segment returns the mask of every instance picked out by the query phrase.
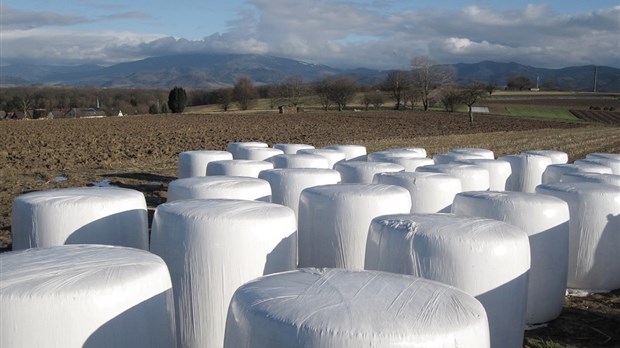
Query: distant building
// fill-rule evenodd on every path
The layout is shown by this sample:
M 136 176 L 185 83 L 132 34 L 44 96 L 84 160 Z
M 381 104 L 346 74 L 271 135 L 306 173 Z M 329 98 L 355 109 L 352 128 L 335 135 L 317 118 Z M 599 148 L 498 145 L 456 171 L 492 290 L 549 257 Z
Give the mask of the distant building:
M 73 118 L 96 117 L 105 117 L 106 115 L 104 111 L 102 110 L 98 110 L 94 108 L 72 108 L 64 114 L 65 119 L 66 118 Z

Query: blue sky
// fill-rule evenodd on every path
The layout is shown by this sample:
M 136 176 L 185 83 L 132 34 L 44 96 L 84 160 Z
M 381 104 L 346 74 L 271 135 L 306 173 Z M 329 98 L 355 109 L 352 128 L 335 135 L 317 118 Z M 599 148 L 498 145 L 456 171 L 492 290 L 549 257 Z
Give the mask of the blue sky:
M 558 67 L 589 64 L 620 66 L 620 0 L 572 1 L 479 1 L 303 0 L 154 1 L 136 0 L 122 2 L 97 0 L 1 0 L 0 65 L 22 62 L 49 64 L 72 64 L 93 63 L 106 65 L 153 56 L 190 52 L 226 52 L 267 54 L 342 67 L 406 68 L 412 56 L 427 55 L 442 63 L 473 62 L 484 60 L 511 61 L 543 67 Z

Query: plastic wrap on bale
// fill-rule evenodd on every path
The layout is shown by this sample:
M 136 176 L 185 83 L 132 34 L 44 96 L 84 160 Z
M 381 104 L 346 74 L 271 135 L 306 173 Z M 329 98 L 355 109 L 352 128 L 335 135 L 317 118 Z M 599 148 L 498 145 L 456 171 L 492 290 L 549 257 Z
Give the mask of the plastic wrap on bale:
M 510 163 L 502 160 L 482 159 L 471 159 L 467 160 L 462 160 L 456 161 L 453 163 L 462 164 L 469 164 L 478 166 L 487 169 L 489 172 L 489 190 L 494 191 L 505 191 L 512 171 Z
M 350 161 L 350 160 L 359 161 L 366 161 L 366 157 L 367 153 L 366 147 L 361 145 L 345 144 L 332 144 L 334 145 L 325 146 L 324 149 L 330 149 L 334 150 L 341 151 L 345 154 L 345 160 Z
M 442 347 L 479 348 L 489 347 L 489 333 L 486 315 L 483 307 L 476 299 L 462 291 L 444 284 L 414 277 L 380 272 L 360 271 L 355 272 L 339 269 L 302 269 L 263 277 L 241 286 L 235 293 L 231 302 L 227 322 L 225 348 L 247 347 L 253 348 L 289 347 L 320 348 L 409 347 L 428 348 Z
M 411 200 L 409 192 L 401 187 L 390 185 L 368 184 L 338 184 L 312 187 L 302 191 L 299 206 L 299 267 L 323 267 L 357 269 L 363 269 L 368 227 L 372 219 L 378 216 L 387 214 L 406 213 L 410 211 L 411 205 Z
M 255 201 L 217 200 L 183 200 L 163 204 L 157 207 L 153 222 L 151 251 L 162 257 L 168 266 L 172 280 L 176 312 L 178 347 L 221 347 L 223 343 L 226 315 L 229 302 L 235 290 L 244 283 L 262 275 L 291 270 L 296 267 L 297 251 L 296 230 L 297 226 L 294 212 L 289 208 L 281 205 Z
M 511 174 L 507 182 L 507 191 L 528 192 L 535 192 L 536 187 L 542 183 L 542 176 L 546 168 L 553 163 L 550 157 L 531 154 L 523 154 L 519 155 L 508 155 L 500 157 L 497 159 L 509 162 L 511 166 Z
M 426 172 L 398 172 L 396 173 L 381 173 L 375 175 L 374 182 L 380 184 L 396 185 L 407 189 L 410 193 L 412 203 L 410 213 L 450 213 L 452 203 L 457 193 L 462 192 L 462 187 L 460 179 L 446 174 Z
M 598 173 L 611 174 L 612 172 L 611 168 L 591 162 L 592 163 L 579 163 L 575 162 L 574 164 L 552 164 L 548 166 L 543 173 L 542 178 L 542 184 L 560 183 L 562 175 L 569 173 L 575 172 L 594 173 Z
M 592 157 L 590 158 L 577 160 L 573 163 L 578 164 L 601 165 L 607 167 L 611 169 L 611 174 L 620 175 L 620 159 L 606 158 L 602 158 Z M 603 172 L 598 172 L 601 173 Z
M 85 347 L 155 347 L 168 348 L 176 345 L 172 286 L 167 267 L 161 258 L 145 251 L 132 248 L 97 245 L 67 245 L 47 248 L 37 248 L 0 254 L 0 320 L 1 324 L 0 347 L 46 347 L 50 348 Z
M 529 238 L 531 262 L 529 277 L 528 298 L 526 318 L 528 324 L 536 324 L 550 321 L 557 318 L 562 310 L 566 288 L 568 265 L 569 222 L 569 209 L 567 203 L 560 199 L 552 196 L 532 193 L 512 192 L 464 192 L 457 195 L 452 206 L 452 212 L 459 216 L 482 217 L 503 221 L 518 227 L 527 233 Z
M 305 149 L 312 149 L 316 148 L 312 145 L 307 144 L 285 143 L 278 143 L 273 145 L 274 148 L 282 150 L 285 154 L 296 154 L 298 150 Z
M 257 178 L 261 170 L 273 169 L 273 164 L 267 161 L 249 160 L 223 160 L 221 161 L 213 161 L 208 164 L 207 171 L 208 176 L 214 176 L 218 175 L 229 176 L 233 176 L 252 177 Z
M 205 177 L 196 177 L 173 180 L 168 187 L 168 191 L 167 202 L 186 199 L 226 199 L 255 200 L 267 202 L 271 202 L 271 188 L 268 182 L 259 178 L 243 177 L 221 176 L 209 176 Z
M 282 150 L 266 147 L 258 147 L 246 146 L 238 149 L 237 152 L 237 158 L 235 159 L 249 160 L 264 161 L 274 156 L 284 154 Z
M 369 229 L 365 263 L 365 269 L 405 274 L 437 281 L 456 287 L 476 297 L 485 308 L 489 323 L 491 347 L 521 348 L 523 343 L 527 298 L 528 276 L 530 265 L 530 254 L 528 238 L 525 232 L 515 226 L 499 221 L 487 219 L 459 217 L 449 214 L 405 214 L 381 216 L 373 219 Z
M 454 148 L 449 150 L 449 153 L 456 153 L 471 154 L 483 157 L 484 159 L 488 159 L 492 160 L 496 158 L 493 151 L 488 149 L 480 148 Z
M 340 182 L 340 173 L 334 169 L 298 168 L 290 168 L 286 169 L 275 169 L 262 171 L 259 175 L 260 178 L 265 180 L 271 185 L 272 199 L 272 203 L 281 204 L 294 210 L 296 216 L 298 216 L 299 204 L 301 193 L 306 188 L 323 185 L 336 184 Z
M 608 174 L 588 173 L 578 172 L 569 173 L 563 174 L 560 180 L 561 183 L 582 182 L 587 182 L 607 184 L 615 186 L 620 186 L 620 175 Z
M 620 288 L 620 258 L 618 252 L 620 245 L 620 187 L 611 185 L 583 182 L 585 183 L 562 183 L 541 185 L 535 190 L 539 193 L 558 197 L 568 203 L 570 213 L 569 234 L 568 287 L 578 289 L 594 291 L 608 291 Z
M 226 151 L 204 150 L 196 150 L 194 151 L 186 151 L 179 153 L 178 160 L 178 178 L 199 177 L 206 176 L 207 166 L 209 162 L 217 160 L 232 160 L 233 158 L 232 154 Z
M 544 156 L 550 158 L 553 164 L 564 164 L 568 163 L 568 154 L 564 152 L 560 151 L 552 150 L 527 150 L 520 153 L 526 155 L 535 155 Z
M 239 149 L 245 147 L 262 147 L 267 148 L 269 144 L 262 142 L 231 142 L 227 144 L 227 151 L 231 153 L 233 155 L 233 159 L 240 159 L 239 156 Z
M 328 161 L 328 169 L 333 169 L 335 164 L 346 159 L 345 153 L 342 151 L 331 149 L 327 149 L 324 148 L 320 149 L 302 149 L 298 150 L 297 154 L 310 154 L 319 155 L 325 157 Z
M 341 173 L 341 183 L 353 183 L 372 184 L 375 174 L 389 172 L 400 172 L 404 171 L 404 167 L 393 163 L 376 162 L 358 161 L 343 161 L 335 165 L 334 169 Z
M 444 173 L 461 179 L 462 191 L 475 191 L 488 190 L 490 186 L 490 177 L 489 170 L 480 166 L 454 163 L 448 164 L 440 164 L 418 167 L 415 172 L 421 172 Z
M 460 153 L 449 153 L 435 154 L 432 158 L 436 164 L 447 164 L 451 163 L 455 161 L 471 159 L 485 159 L 485 157 L 481 155 L 470 153 L 458 152 Z
M 328 159 L 324 157 L 319 155 L 307 154 L 283 154 L 281 155 L 277 155 L 270 158 L 266 161 L 273 163 L 275 169 L 280 168 L 316 168 L 331 169 Z
M 103 244 L 124 246 L 148 250 L 148 224 L 146 200 L 143 194 L 137 190 L 111 187 L 84 187 L 32 192 L 16 197 L 13 202 L 12 227 L 13 249 L 18 250 L 36 247 L 45 247 L 69 244 Z

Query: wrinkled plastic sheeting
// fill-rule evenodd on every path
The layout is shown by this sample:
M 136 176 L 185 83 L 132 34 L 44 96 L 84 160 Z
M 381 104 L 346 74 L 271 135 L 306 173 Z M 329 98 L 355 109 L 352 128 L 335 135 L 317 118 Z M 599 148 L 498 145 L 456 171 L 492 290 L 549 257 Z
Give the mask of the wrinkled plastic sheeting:
M 500 157 L 497 159 L 509 162 L 511 166 L 511 174 L 507 182 L 507 191 L 528 192 L 532 193 L 535 192 L 536 187 L 542 183 L 542 176 L 547 167 L 553 163 L 550 157 L 530 154 L 522 154 L 520 155 L 508 155 Z
M 570 210 L 569 240 L 568 288 L 584 289 L 596 291 L 607 291 L 620 288 L 620 258 L 617 253 L 620 246 L 620 187 L 610 185 L 594 183 L 559 183 L 542 185 L 536 188 L 537 193 L 555 196 L 567 202 Z
M 153 221 L 151 251 L 162 257 L 168 266 L 172 280 L 176 313 L 178 347 L 222 347 L 227 309 L 232 295 L 237 288 L 246 282 L 263 275 L 291 270 L 296 267 L 297 248 L 295 215 L 291 208 L 267 202 L 226 200 L 181 200 L 157 206 Z
M 170 182 L 168 189 L 167 202 L 186 199 L 227 199 L 250 200 L 255 200 L 267 202 L 271 202 L 271 188 L 268 182 L 259 178 L 243 177 L 221 176 L 209 176 L 205 177 L 199 177 L 179 179 Z
M 343 144 L 335 144 L 333 145 L 325 146 L 324 149 L 330 149 L 340 151 L 345 154 L 345 160 L 350 161 L 350 160 L 359 161 L 366 161 L 366 157 L 367 153 L 366 147 L 361 145 Z
M 575 162 L 574 164 L 552 164 L 548 166 L 543 173 L 542 178 L 542 184 L 560 183 L 562 175 L 567 174 L 565 173 L 579 172 L 602 173 L 611 174 L 611 169 L 605 166 L 599 165 L 593 162 L 589 163 L 579 163 Z
M 372 219 L 378 216 L 388 214 L 406 213 L 410 211 L 411 205 L 410 193 L 404 188 L 391 185 L 367 184 L 339 184 L 310 187 L 301 192 L 299 207 L 299 267 L 324 267 L 354 269 L 363 269 L 368 228 Z
M 560 182 L 564 183 L 579 182 L 587 182 L 607 184 L 616 186 L 620 186 L 620 175 L 608 174 L 589 173 L 577 172 L 567 173 L 562 175 Z
M 279 144 L 274 144 L 274 148 L 282 150 L 285 154 L 297 154 L 297 151 L 303 149 L 312 149 L 316 148 L 312 145 L 307 144 L 285 143 L 277 143 Z
M 453 163 L 462 164 L 469 164 L 474 165 L 485 168 L 489 171 L 489 190 L 494 191 L 505 191 L 507 186 L 508 180 L 512 172 L 510 164 L 506 161 L 501 160 L 485 159 L 470 159 L 468 160 L 462 160 L 456 161 Z
M 16 197 L 13 202 L 12 227 L 13 249 L 18 250 L 37 247 L 47 247 L 68 244 L 103 244 L 124 246 L 148 250 L 148 222 L 146 201 L 144 195 L 136 190 L 112 187 L 83 187 L 32 192 Z
M 265 180 L 271 185 L 272 199 L 272 203 L 281 204 L 294 210 L 296 216 L 298 216 L 299 204 L 301 193 L 304 189 L 311 187 L 325 185 L 336 184 L 340 182 L 340 173 L 334 169 L 296 168 L 291 168 L 287 169 L 275 169 L 262 171 L 259 175 L 260 178 Z
M 607 158 L 611 159 L 620 160 L 620 154 L 616 153 L 591 153 L 586 155 L 586 159 L 595 158 Z
M 602 166 L 607 167 L 611 170 L 611 173 L 604 171 L 596 171 L 599 173 L 604 173 L 611 174 L 620 175 L 620 159 L 607 158 L 603 158 L 591 157 L 592 158 L 584 159 L 577 160 L 573 163 L 581 165 L 583 164 L 586 165 L 598 165 Z
M 266 161 L 273 163 L 275 169 L 282 168 L 316 168 L 331 169 L 328 159 L 324 157 L 319 155 L 307 154 L 283 154 L 281 155 L 277 155 L 270 158 Z
M 568 154 L 564 152 L 560 151 L 550 150 L 528 150 L 523 152 L 520 154 L 529 155 L 535 155 L 544 156 L 550 158 L 553 164 L 564 164 L 568 163 Z
M 247 160 L 264 161 L 274 156 L 284 154 L 282 150 L 266 147 L 258 147 L 247 146 L 241 147 L 237 150 L 237 158 L 235 159 Z
M 526 321 L 530 324 L 548 322 L 558 317 L 562 310 L 566 288 L 568 264 L 569 234 L 569 209 L 567 203 L 557 197 L 533 193 L 511 192 L 465 192 L 457 195 L 452 206 L 452 212 L 459 216 L 482 217 L 503 221 L 520 228 L 528 234 L 530 247 L 531 265 L 530 269 Z
M 462 191 L 477 191 L 488 190 L 490 186 L 490 175 L 488 169 L 475 165 L 461 164 L 455 163 L 451 163 L 449 164 L 439 164 L 426 166 L 422 166 L 416 169 L 416 172 L 421 172 L 444 173 L 461 179 Z
M 233 159 L 242 159 L 240 158 L 239 157 L 239 149 L 245 147 L 262 147 L 267 148 L 269 144 L 262 142 L 232 142 L 227 144 L 227 151 L 231 153 L 233 155 Z
M 179 153 L 178 160 L 178 178 L 199 177 L 207 176 L 206 175 L 207 166 L 209 162 L 219 160 L 232 160 L 233 158 L 232 154 L 226 151 L 204 150 L 196 150 L 194 151 L 187 151 Z
M 319 155 L 324 157 L 328 159 L 329 164 L 328 169 L 333 169 L 335 164 L 341 161 L 347 160 L 343 151 L 331 149 L 322 148 L 320 149 L 302 149 L 298 150 L 297 154 L 310 154 Z
M 449 150 L 449 153 L 456 153 L 471 154 L 480 156 L 484 158 L 485 159 L 494 160 L 495 158 L 494 152 L 492 150 L 481 148 L 454 148 Z
M 444 284 L 414 277 L 381 272 L 359 271 L 350 271 L 339 269 L 302 269 L 294 271 L 263 277 L 245 284 L 236 291 L 230 305 L 226 330 L 225 348 L 248 347 L 259 348 L 282 347 L 329 348 L 388 347 L 465 347 L 480 348 L 489 347 L 489 333 L 486 315 L 483 307 L 476 299 L 462 291 Z
M 461 152 L 459 153 L 447 153 L 437 154 L 433 156 L 433 161 L 434 159 L 435 164 L 447 164 L 451 163 L 455 161 L 471 159 L 486 159 L 481 155 L 471 153 L 467 153 Z
M 174 306 L 171 281 L 166 264 L 157 256 L 139 249 L 98 245 L 69 245 L 55 247 L 31 249 L 0 254 L 0 320 L 2 327 L 0 338 L 0 347 L 142 347 L 146 348 L 155 347 L 167 348 L 175 346 Z
M 396 173 L 383 173 L 375 175 L 374 183 L 400 186 L 408 190 L 411 196 L 411 213 L 449 213 L 451 210 L 452 203 L 457 193 L 462 192 L 462 187 L 460 179 L 446 174 L 425 172 L 398 172 Z
M 210 176 L 220 175 L 227 176 L 233 176 L 252 177 L 257 178 L 261 170 L 273 169 L 273 164 L 267 161 L 249 160 L 223 160 L 221 161 L 213 161 L 208 164 L 207 169 L 207 175 Z
M 400 172 L 404 171 L 404 167 L 393 163 L 359 161 L 343 161 L 335 165 L 334 169 L 341 173 L 341 183 L 353 183 L 372 184 L 375 174 L 389 172 Z
M 459 217 L 449 214 L 405 214 L 380 216 L 373 220 L 369 228 L 365 265 L 366 269 L 406 274 L 437 281 L 456 287 L 476 297 L 485 308 L 489 322 L 491 347 L 521 348 L 524 332 L 530 255 L 528 238 L 525 232 L 515 226 L 499 221 L 480 218 Z

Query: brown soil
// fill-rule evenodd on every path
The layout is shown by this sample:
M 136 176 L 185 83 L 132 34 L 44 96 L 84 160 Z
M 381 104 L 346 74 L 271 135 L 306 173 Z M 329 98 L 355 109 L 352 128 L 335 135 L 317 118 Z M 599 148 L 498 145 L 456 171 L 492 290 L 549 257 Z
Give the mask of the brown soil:
M 468 115 L 430 112 L 350 112 L 334 113 L 312 112 L 284 115 L 271 112 L 254 113 L 113 117 L 93 119 L 17 121 L 0 122 L 0 242 L 1 251 L 10 250 L 11 203 L 14 197 L 28 191 L 91 185 L 105 181 L 117 186 L 137 189 L 145 194 L 151 213 L 158 204 L 165 202 L 168 183 L 176 178 L 177 154 L 182 151 L 200 149 L 223 150 L 230 141 L 260 141 L 268 143 L 307 143 L 319 147 L 331 144 L 364 144 L 370 152 L 394 147 L 417 146 L 426 148 L 430 155 L 447 151 L 454 147 L 485 147 L 495 151 L 496 156 L 514 153 L 529 149 L 552 149 L 568 152 L 571 162 L 591 152 L 620 152 L 620 129 L 616 127 L 593 126 L 586 123 L 568 123 L 496 116 L 476 116 L 474 125 L 468 124 Z M 539 339 L 582 347 L 620 347 L 620 291 L 611 294 L 590 296 L 583 298 L 567 297 L 564 311 L 561 317 L 544 328 L 527 331 L 526 345 L 535 347 Z

